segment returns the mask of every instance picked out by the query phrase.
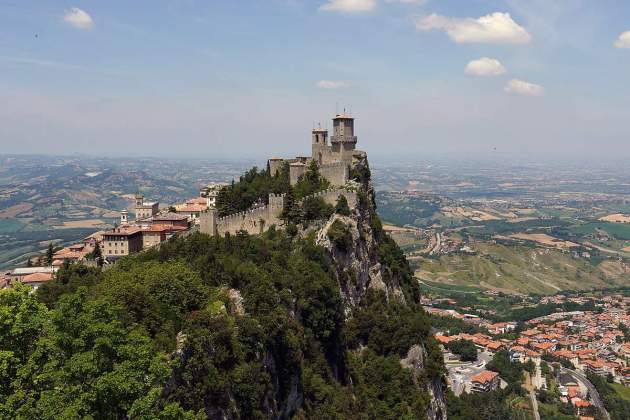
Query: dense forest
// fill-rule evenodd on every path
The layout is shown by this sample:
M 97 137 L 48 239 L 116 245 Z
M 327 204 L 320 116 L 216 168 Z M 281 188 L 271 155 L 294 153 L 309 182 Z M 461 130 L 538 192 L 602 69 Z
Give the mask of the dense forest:
M 0 418 L 128 418 L 151 419 L 235 418 L 424 418 L 435 399 L 433 384 L 442 384 L 444 371 L 441 354 L 431 335 L 429 318 L 417 303 L 419 294 L 402 253 L 382 232 L 369 199 L 363 199 L 363 207 L 352 215 L 343 199 L 331 210 L 338 219 L 367 218 L 379 243 L 378 258 L 400 285 L 404 295 L 397 300 L 375 287 L 367 289 L 359 304 L 351 308 L 340 292 L 338 264 L 332 259 L 330 251 L 315 243 L 316 230 L 302 229 L 300 234 L 272 228 L 260 237 L 242 234 L 212 237 L 198 233 L 173 239 L 156 248 L 120 260 L 108 270 L 72 265 L 61 268 L 54 281 L 32 293 L 28 285 L 0 291 Z M 223 205 L 235 207 L 259 198 L 269 189 L 252 185 L 282 179 L 255 172 L 230 188 L 232 197 L 222 196 Z M 420 369 L 404 367 L 401 362 L 415 345 L 423 350 Z M 345 243 L 332 241 L 335 255 L 347 254 L 356 243 L 352 239 Z M 322 188 L 319 177 L 312 177 L 302 188 Z M 306 193 L 295 187 L 296 196 Z

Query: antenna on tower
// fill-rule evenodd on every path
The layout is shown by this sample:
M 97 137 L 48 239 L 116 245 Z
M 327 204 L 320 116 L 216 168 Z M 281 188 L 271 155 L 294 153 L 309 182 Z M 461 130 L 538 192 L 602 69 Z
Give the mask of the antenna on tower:
M 338 102 L 336 102 L 335 116 L 336 115 L 338 115 Z

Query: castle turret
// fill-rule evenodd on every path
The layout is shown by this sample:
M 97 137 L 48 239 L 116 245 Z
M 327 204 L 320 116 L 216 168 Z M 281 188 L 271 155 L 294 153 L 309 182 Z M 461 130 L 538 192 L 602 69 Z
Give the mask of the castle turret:
M 312 130 L 312 158 L 316 160 L 318 163 L 320 165 L 326 161 L 328 156 L 329 151 L 328 138 L 328 131 L 320 127 Z
M 351 163 L 352 161 L 353 151 L 355 150 L 357 142 L 357 138 L 354 134 L 354 118 L 344 114 L 338 114 L 333 119 L 333 135 L 331 139 L 332 153 L 334 154 L 338 154 L 339 160 Z

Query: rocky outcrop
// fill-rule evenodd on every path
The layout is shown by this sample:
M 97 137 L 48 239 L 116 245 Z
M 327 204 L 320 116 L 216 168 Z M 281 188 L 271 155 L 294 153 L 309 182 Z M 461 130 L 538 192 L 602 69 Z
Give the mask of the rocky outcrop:
M 360 192 L 357 204 L 349 216 L 334 214 L 320 230 L 317 235 L 316 244 L 327 250 L 334 265 L 342 297 L 345 303 L 346 314 L 350 315 L 352 309 L 358 306 L 368 290 L 372 288 L 384 291 L 388 299 L 397 299 L 401 301 L 405 299 L 399 280 L 388 267 L 381 265 L 379 257 L 379 244 L 372 225 L 371 214 L 373 207 L 373 192 L 370 187 Z M 333 241 L 331 231 L 334 227 L 344 225 L 348 234 L 345 246 L 340 246 Z
M 403 279 L 383 262 L 378 248 L 383 245 L 377 231 L 381 225 L 375 222 L 374 192 L 369 182 L 364 182 L 358 195 L 357 204 L 348 217 L 335 213 L 317 233 L 316 243 L 327 250 L 339 284 L 341 295 L 344 300 L 346 316 L 351 317 L 354 309 L 359 307 L 369 289 L 378 289 L 384 292 L 388 300 L 395 299 L 404 303 L 406 298 L 401 283 L 410 279 Z M 446 419 L 445 385 L 442 376 L 429 379 L 427 383 L 421 377 L 427 357 L 427 350 L 422 342 L 410 347 L 406 358 L 400 360 L 401 366 L 412 370 L 414 381 L 426 391 L 430 398 L 426 414 L 427 419 L 438 420 Z
M 425 385 L 425 389 L 430 397 L 430 402 L 426 414 L 427 418 L 437 420 L 446 419 L 446 405 L 444 384 L 441 378 L 434 378 Z M 399 360 L 402 367 L 412 370 L 413 374 L 414 382 L 418 383 L 418 378 L 425 366 L 424 361 L 427 357 L 426 349 L 420 345 L 414 345 L 409 350 L 406 358 Z

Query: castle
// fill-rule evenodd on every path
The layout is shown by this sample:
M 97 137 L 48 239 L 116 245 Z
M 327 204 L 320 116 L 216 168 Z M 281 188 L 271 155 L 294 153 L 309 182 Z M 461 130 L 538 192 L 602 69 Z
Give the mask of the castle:
M 349 171 L 352 164 L 366 156 L 365 152 L 356 149 L 357 138 L 354 134 L 354 118 L 344 113 L 336 115 L 333 119 L 333 134 L 329 144 L 328 139 L 328 130 L 321 128 L 312 129 L 312 151 L 311 156 L 299 156 L 293 159 L 271 158 L 268 162 L 271 175 L 273 176 L 279 171 L 285 163 L 289 163 L 290 179 L 291 185 L 295 185 L 313 159 L 317 162 L 320 174 L 334 186 L 344 186 L 349 179 Z
M 344 195 L 348 201 L 350 207 L 355 208 L 357 201 L 357 194 L 349 189 L 343 188 L 350 179 L 350 170 L 352 165 L 367 157 L 366 153 L 356 149 L 357 138 L 354 134 L 354 118 L 345 114 L 337 114 L 333 119 L 333 135 L 329 144 L 327 129 L 317 128 L 312 130 L 312 156 L 300 156 L 293 159 L 273 158 L 268 160 L 270 175 L 275 176 L 288 162 L 291 185 L 295 185 L 312 161 L 316 161 L 320 174 L 332 184 L 330 189 L 314 194 L 329 204 L 334 205 L 340 195 Z M 246 211 L 219 218 L 216 208 L 211 208 L 200 214 L 200 231 L 212 235 L 223 235 L 228 232 L 232 234 L 241 231 L 246 231 L 251 234 L 260 234 L 273 225 L 281 226 L 282 222 L 280 217 L 284 207 L 284 195 L 269 194 L 269 204 L 256 206 Z

